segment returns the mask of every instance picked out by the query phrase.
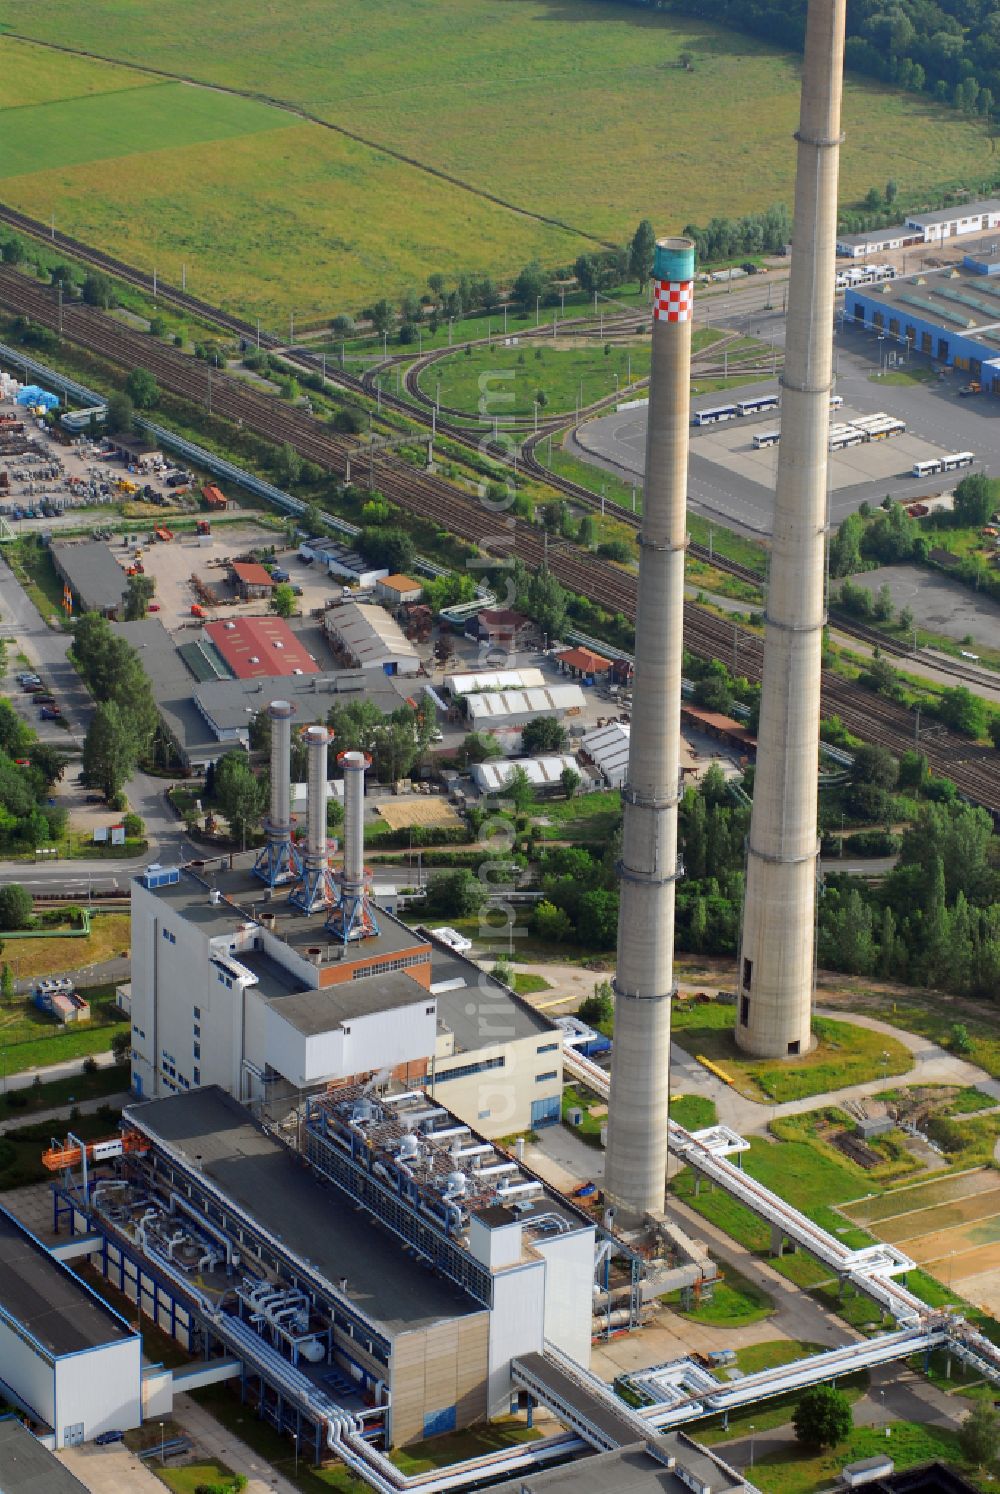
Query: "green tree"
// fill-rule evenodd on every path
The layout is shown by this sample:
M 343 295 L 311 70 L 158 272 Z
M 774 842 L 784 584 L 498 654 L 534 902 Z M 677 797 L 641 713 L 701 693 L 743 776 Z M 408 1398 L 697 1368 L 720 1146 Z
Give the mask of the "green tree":
M 540 939 L 555 943 L 567 941 L 573 930 L 572 922 L 567 911 L 544 899 L 535 905 L 531 918 L 531 930 Z
M 4 962 L 0 971 L 0 1000 L 9 1005 L 13 1002 L 16 992 L 16 986 L 12 969 L 8 963 Z
M 116 393 L 109 397 L 107 404 L 106 426 L 109 433 L 128 435 L 134 430 L 135 412 L 131 399 L 125 393 Z
M 131 1032 L 127 1030 L 113 1034 L 111 1046 L 114 1059 L 117 1064 L 122 1064 L 129 1060 L 131 1053 Z
M 409 535 L 399 528 L 387 527 L 363 528 L 355 543 L 356 548 L 370 565 L 386 568 L 393 573 L 406 573 L 413 565 L 415 558 L 415 547 Z
M 128 712 L 122 709 L 115 700 L 99 701 L 95 708 L 85 739 L 83 751 L 83 767 L 87 782 L 101 789 L 108 800 L 119 793 L 135 771 L 140 757 L 140 746 L 134 722 Z
M 833 1386 L 820 1384 L 806 1390 L 797 1404 L 792 1420 L 797 1440 L 806 1445 L 823 1448 L 835 1446 L 847 1438 L 853 1428 L 853 1420 L 850 1403 L 845 1395 Z
M 519 814 L 523 814 L 533 807 L 535 802 L 534 790 L 526 772 L 522 766 L 516 765 L 504 783 L 502 792 L 505 799 L 509 800 Z
M 964 1056 L 972 1052 L 973 1044 L 966 1024 L 955 1022 L 951 1027 L 948 1040 L 950 1049 L 957 1054 Z
M 656 237 L 652 224 L 648 219 L 643 219 L 637 227 L 629 244 L 628 255 L 628 275 L 637 280 L 641 292 L 652 276 Z M 682 54 L 689 58 L 691 54 Z
M 480 763 L 502 756 L 502 750 L 496 739 L 487 733 L 472 732 L 465 736 L 460 751 L 464 758 L 466 763 Z
M 890 586 L 885 582 L 879 589 L 873 604 L 873 614 L 876 620 L 885 623 L 891 622 L 895 611 L 895 607 Z
M 426 903 L 427 910 L 430 915 L 461 918 L 473 917 L 481 910 L 486 898 L 485 889 L 481 881 L 467 867 L 456 870 L 438 873 L 432 876 L 428 887 Z
M 884 789 L 892 789 L 896 786 L 899 776 L 898 764 L 888 749 L 878 745 L 861 744 L 854 751 L 854 760 L 851 772 L 852 782 L 875 784 Z
M 534 310 L 537 301 L 544 296 L 548 286 L 548 278 L 537 261 L 532 261 L 522 268 L 515 280 L 512 289 L 513 296 L 526 312 Z
M 124 606 L 124 617 L 126 621 L 140 620 L 146 617 L 155 589 L 155 579 L 147 574 L 136 574 L 128 578 L 126 588 Z
M 154 374 L 143 368 L 134 368 L 125 380 L 125 392 L 137 410 L 153 409 L 159 401 L 160 393 L 158 384 Z
M 580 899 L 576 925 L 578 937 L 582 943 L 593 948 L 613 948 L 617 939 L 619 899 L 617 891 L 604 888 L 595 888 L 584 893 Z
M 560 752 L 565 749 L 568 738 L 567 731 L 556 718 L 548 717 L 535 717 L 525 724 L 521 733 L 521 741 L 522 751 L 529 756 Z
M 592 1026 L 611 1023 L 614 1015 L 614 997 L 613 988 L 607 980 L 595 984 L 593 995 L 584 999 L 578 1010 L 580 1020 Z
M 980 1468 L 992 1467 L 1000 1456 L 1000 1417 L 995 1409 L 983 1401 L 979 1401 L 963 1420 L 958 1435 L 959 1444 L 966 1461 Z
M 233 838 L 245 841 L 247 834 L 255 830 L 265 810 L 268 796 L 267 784 L 255 775 L 246 756 L 237 750 L 224 755 L 216 764 L 215 781 L 215 797 L 228 823 Z
M 387 334 L 394 329 L 396 320 L 394 308 L 384 297 L 374 304 L 369 310 L 367 314 L 376 333 L 380 336 Z
M 577 533 L 577 541 L 581 547 L 589 550 L 593 548 L 597 535 L 597 527 L 595 517 L 591 514 L 585 514 L 580 521 Z
M 284 582 L 278 584 L 273 588 L 269 603 L 270 610 L 281 618 L 290 618 L 295 611 L 296 601 L 294 590 L 290 583 Z
M 0 748 L 9 758 L 14 759 L 26 756 L 33 739 L 33 731 L 21 719 L 8 700 L 0 698 Z
M 576 793 L 582 782 L 581 775 L 575 770 L 567 765 L 560 774 L 560 781 L 566 798 L 571 799 Z
M 979 738 L 986 734 L 988 715 L 986 702 L 963 686 L 944 689 L 939 697 L 939 713 L 942 720 L 954 731 L 973 738 Z
M 88 272 L 82 284 L 81 291 L 82 298 L 86 304 L 104 309 L 116 305 L 116 300 L 113 283 L 106 274 L 96 270 Z
M 491 973 L 494 978 L 509 988 L 513 989 L 515 978 L 514 964 L 506 957 L 502 955 L 495 960 Z
M 853 513 L 846 516 L 831 539 L 829 553 L 829 564 L 831 577 L 840 578 L 851 575 L 859 569 L 862 563 L 861 544 L 865 527 L 862 519 L 859 514 Z
M 295 448 L 286 441 L 280 448 L 274 460 L 273 467 L 275 478 L 279 485 L 286 488 L 298 482 L 302 475 L 302 460 Z
M 995 506 L 994 485 L 985 474 L 975 473 L 964 477 L 955 488 L 953 510 L 955 521 L 960 526 L 980 527 L 987 524 Z
M 565 591 L 550 570 L 543 566 L 531 575 L 528 581 L 524 599 L 524 609 L 549 639 L 557 637 L 563 632 L 566 620 L 567 598 Z
M 27 928 L 31 924 L 33 905 L 31 894 L 21 884 L 14 882 L 8 882 L 0 887 L 0 931 L 18 931 Z

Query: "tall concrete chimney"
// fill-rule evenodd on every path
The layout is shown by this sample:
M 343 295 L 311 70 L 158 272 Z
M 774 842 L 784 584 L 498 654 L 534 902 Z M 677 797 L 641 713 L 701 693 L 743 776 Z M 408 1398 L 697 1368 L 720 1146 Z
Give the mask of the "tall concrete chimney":
M 345 751 L 337 757 L 344 773 L 344 856 L 338 899 L 327 922 L 328 929 L 344 941 L 366 937 L 379 931 L 370 900 L 370 890 L 364 862 L 364 809 L 365 801 L 364 774 L 372 759 L 362 751 Z
M 829 414 L 832 377 L 836 221 L 846 0 L 809 0 L 803 69 L 793 232 L 772 549 L 766 611 L 763 679 L 743 925 L 738 973 L 737 1044 L 757 1056 L 793 1057 L 809 1049 L 814 981 L 814 930 L 818 845 L 817 801 L 822 632 L 825 620 L 824 588 Z
M 273 887 L 296 878 L 301 874 L 301 860 L 291 838 L 290 783 L 290 750 L 291 720 L 296 707 L 287 701 L 274 700 L 268 711 L 271 723 L 270 810 L 265 827 L 266 843 L 257 858 L 253 870 L 268 886 Z
M 670 1027 L 673 974 L 675 884 L 680 871 L 676 846 L 680 771 L 680 718 L 687 478 L 690 408 L 690 366 L 693 301 L 694 244 L 686 238 L 668 238 L 657 242 L 654 261 L 652 347 L 635 652 L 635 665 L 628 773 L 625 787 L 622 856 L 619 865 L 620 909 L 615 988 L 614 1042 L 604 1192 L 627 1219 L 663 1212 L 667 1161 Z
M 308 751 L 307 814 L 307 836 L 301 876 L 288 900 L 309 914 L 328 907 L 333 897 L 331 874 L 328 867 L 326 814 L 327 802 L 327 768 L 328 750 L 331 734 L 323 725 L 310 725 L 305 732 Z

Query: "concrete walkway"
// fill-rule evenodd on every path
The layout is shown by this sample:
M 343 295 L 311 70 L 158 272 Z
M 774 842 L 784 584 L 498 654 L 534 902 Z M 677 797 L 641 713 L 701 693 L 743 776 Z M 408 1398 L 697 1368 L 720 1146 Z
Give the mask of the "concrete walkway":
M 175 1398 L 173 1419 L 191 1437 L 194 1447 L 193 1461 L 197 1461 L 198 1455 L 216 1458 L 237 1473 L 247 1476 L 247 1494 L 298 1494 L 296 1487 L 249 1447 L 188 1396 L 183 1394 Z M 247 1406 L 244 1413 L 249 1423 L 254 1420 L 254 1412 Z M 288 1444 L 289 1457 L 294 1459 L 294 1448 L 290 1438 Z
M 44 1083 L 50 1080 L 80 1075 L 85 1058 L 77 1057 L 38 1069 L 30 1069 L 24 1072 L 5 1077 L 0 1083 L 0 1091 L 22 1090 L 33 1086 L 36 1076 Z M 111 1067 L 115 1061 L 113 1053 L 109 1051 L 92 1055 L 98 1068 Z

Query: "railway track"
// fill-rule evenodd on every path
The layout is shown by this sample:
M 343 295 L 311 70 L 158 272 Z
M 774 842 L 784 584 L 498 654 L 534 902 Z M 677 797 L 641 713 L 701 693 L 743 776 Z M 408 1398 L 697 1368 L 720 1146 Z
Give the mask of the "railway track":
M 364 448 L 311 416 L 278 401 L 118 323 L 101 311 L 74 303 L 61 307 L 63 337 L 127 370 L 141 366 L 152 372 L 165 389 L 206 407 L 277 444 L 288 442 L 302 455 L 343 478 L 349 456 L 356 460 Z M 443 478 L 417 471 L 391 455 L 376 454 L 372 460 L 372 485 L 405 511 L 433 522 L 500 559 L 514 555 L 533 571 L 547 564 L 561 583 L 613 614 L 620 612 L 634 622 L 637 585 L 635 576 L 601 560 L 557 543 L 550 546 L 536 528 L 505 514 L 498 517 Z M 823 672 L 823 713 L 838 715 L 852 734 L 890 747 L 897 755 L 914 744 L 913 718 L 906 709 Z M 970 798 L 1000 815 L 1000 757 L 991 749 L 975 749 L 950 732 L 942 732 L 923 745 L 933 770 L 949 777 Z M 0 267 L 0 302 L 50 328 L 57 329 L 61 312 L 51 291 L 8 267 Z M 698 658 L 731 658 L 734 635 L 730 625 L 690 603 L 685 605 L 685 647 Z M 737 633 L 738 672 L 755 681 L 760 679 L 763 647 L 754 635 Z

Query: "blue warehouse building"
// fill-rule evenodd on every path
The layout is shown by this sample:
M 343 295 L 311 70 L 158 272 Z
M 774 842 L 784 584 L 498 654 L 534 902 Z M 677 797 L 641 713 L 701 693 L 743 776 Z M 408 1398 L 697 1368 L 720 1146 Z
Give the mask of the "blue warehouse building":
M 845 323 L 863 328 L 948 366 L 967 372 L 970 379 L 980 382 L 985 391 L 1000 396 L 1000 262 L 967 256 L 960 267 L 845 291 Z

